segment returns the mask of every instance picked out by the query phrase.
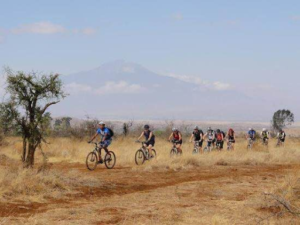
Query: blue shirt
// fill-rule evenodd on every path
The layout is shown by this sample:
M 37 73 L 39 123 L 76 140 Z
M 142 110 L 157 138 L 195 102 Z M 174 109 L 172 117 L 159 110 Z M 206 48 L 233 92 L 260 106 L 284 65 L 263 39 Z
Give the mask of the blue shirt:
M 107 140 L 110 139 L 111 139 L 111 135 L 109 129 L 105 127 L 102 129 L 98 128 L 97 130 L 97 134 L 99 134 L 101 136 L 102 140 L 105 135 Z
M 254 130 L 250 130 L 248 133 L 248 134 L 251 138 L 255 137 L 256 132 Z

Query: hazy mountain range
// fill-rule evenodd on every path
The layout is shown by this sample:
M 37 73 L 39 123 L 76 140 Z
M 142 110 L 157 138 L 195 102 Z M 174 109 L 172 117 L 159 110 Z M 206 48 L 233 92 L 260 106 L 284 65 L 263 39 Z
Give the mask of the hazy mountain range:
M 269 121 L 274 111 L 282 106 L 276 102 L 258 95 L 252 95 L 247 94 L 240 89 L 234 87 L 230 84 L 223 83 L 216 81 L 203 81 L 199 77 L 183 76 L 171 74 L 158 74 L 137 64 L 120 60 L 104 64 L 101 66 L 92 70 L 64 76 L 62 78 L 65 84 L 65 88 L 69 95 L 63 102 L 54 107 L 53 111 L 54 115 L 67 115 L 81 118 L 88 115 L 102 119 L 157 119 L 161 120 L 168 119 L 213 120 L 252 121 Z

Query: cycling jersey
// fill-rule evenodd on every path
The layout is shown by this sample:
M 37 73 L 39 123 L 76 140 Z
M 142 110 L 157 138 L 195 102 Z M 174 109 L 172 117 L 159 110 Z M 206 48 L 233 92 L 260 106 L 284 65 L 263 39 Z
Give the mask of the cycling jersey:
M 255 139 L 256 131 L 252 130 L 251 130 L 248 132 L 249 137 L 253 139 L 254 137 Z
M 177 132 L 173 132 L 173 140 L 177 141 L 180 140 L 180 132 L 175 133 Z
M 216 137 L 217 141 L 222 141 L 223 139 L 223 134 L 220 132 L 216 134 Z
M 99 128 L 97 130 L 97 135 L 98 133 L 101 137 L 101 139 L 102 141 L 105 136 L 106 138 L 106 140 L 110 140 L 112 138 L 111 135 L 110 130 L 108 128 L 104 127 L 103 129 Z
M 263 131 L 261 135 L 262 135 L 263 138 L 268 138 L 269 136 L 269 132 L 267 131 Z
M 213 141 L 215 138 L 215 136 L 214 131 L 211 131 L 207 132 L 207 137 L 209 141 Z
M 200 141 L 201 139 L 201 133 L 203 136 L 203 134 L 202 130 L 200 130 L 196 132 L 194 131 L 193 133 L 194 137 L 194 141 Z
M 155 136 L 149 129 L 148 131 L 144 131 L 144 135 L 146 140 L 149 141 L 147 140 L 151 141 L 155 141 Z M 152 134 L 152 136 L 150 140 L 149 139 L 151 132 Z

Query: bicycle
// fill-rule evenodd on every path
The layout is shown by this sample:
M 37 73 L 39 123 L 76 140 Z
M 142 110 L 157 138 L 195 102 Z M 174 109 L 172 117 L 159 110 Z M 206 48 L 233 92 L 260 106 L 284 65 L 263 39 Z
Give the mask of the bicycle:
M 198 154 L 200 149 L 200 142 L 202 141 L 194 141 L 194 148 L 192 154 Z
M 269 139 L 267 138 L 262 138 L 262 144 L 267 147 L 268 147 Z
M 90 143 L 95 145 L 95 149 L 87 155 L 86 161 L 86 165 L 88 169 L 92 171 L 96 169 L 96 168 L 99 163 L 100 157 L 100 153 L 103 148 L 103 144 L 95 142 L 92 142 Z M 108 151 L 108 153 L 106 152 L 105 156 L 103 161 L 107 169 L 113 169 L 116 163 L 116 157 L 113 151 Z
M 171 141 L 173 144 L 173 146 L 170 152 L 170 156 L 172 157 L 176 155 L 181 155 L 182 153 L 183 152 L 179 152 L 177 146 L 177 144 L 180 142 L 176 141 Z
M 222 150 L 221 146 L 222 148 L 222 141 L 217 141 L 216 144 L 216 148 L 219 152 L 220 151 Z
M 248 142 L 247 149 L 252 149 L 254 144 L 254 140 L 250 138 L 248 138 Z
M 205 152 L 211 152 L 213 148 L 212 143 L 213 145 L 213 140 L 208 140 L 207 143 L 206 147 L 204 149 Z
M 279 137 L 276 145 L 276 147 L 280 148 L 278 147 L 283 147 L 284 145 L 284 143 Z
M 233 149 L 233 142 L 229 140 L 227 143 L 227 149 L 228 151 L 232 151 Z
M 151 159 L 156 157 L 156 153 L 155 149 L 152 149 L 152 157 L 149 156 L 149 151 L 145 144 L 146 144 L 146 142 L 142 142 L 142 143 L 142 147 L 139 149 L 137 151 L 135 155 L 135 162 L 137 165 L 141 165 L 147 160 L 151 160 Z M 141 142 L 137 141 L 135 142 L 137 143 L 141 143 Z

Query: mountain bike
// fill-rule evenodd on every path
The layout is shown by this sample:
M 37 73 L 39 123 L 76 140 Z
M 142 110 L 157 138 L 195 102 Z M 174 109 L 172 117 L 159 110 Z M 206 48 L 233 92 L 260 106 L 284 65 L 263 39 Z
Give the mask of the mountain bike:
M 205 152 L 211 152 L 213 150 L 213 146 L 211 145 L 213 145 L 213 141 L 212 140 L 208 140 L 207 143 L 206 147 L 204 149 Z
M 200 150 L 200 141 L 194 141 L 194 148 L 192 154 L 198 154 Z
M 262 144 L 267 147 L 269 142 L 269 139 L 267 138 L 262 138 Z
M 276 147 L 280 148 L 278 147 L 283 147 L 284 145 L 284 143 L 279 137 L 276 145 Z
M 152 148 L 152 156 L 150 156 L 149 151 L 146 145 L 146 142 L 135 141 L 137 142 L 135 143 L 142 143 L 142 147 L 139 149 L 137 151 L 135 155 L 135 163 L 138 165 L 142 165 L 146 160 L 150 160 L 156 157 L 156 153 L 155 149 Z
M 249 150 L 253 148 L 254 142 L 254 140 L 250 138 L 248 138 L 248 142 L 247 149 L 249 149 Z
M 170 156 L 172 157 L 175 156 L 183 154 L 181 153 L 183 152 L 179 152 L 177 146 L 177 144 L 180 142 L 176 141 L 171 141 L 173 144 L 173 146 L 170 152 Z
M 100 143 L 94 142 L 90 143 L 95 145 L 95 149 L 87 155 L 86 161 L 86 165 L 89 170 L 95 170 L 97 166 L 99 163 L 100 157 L 100 153 L 103 148 L 103 145 Z M 106 153 L 103 161 L 107 169 L 111 169 L 115 166 L 116 162 L 116 157 L 113 151 L 108 151 L 108 153 Z
M 220 141 L 216 141 L 216 148 L 219 152 L 220 151 L 222 150 L 221 146 L 222 148 L 222 142 Z
M 230 141 L 228 141 L 227 144 L 227 150 L 229 151 L 233 150 L 233 143 Z

